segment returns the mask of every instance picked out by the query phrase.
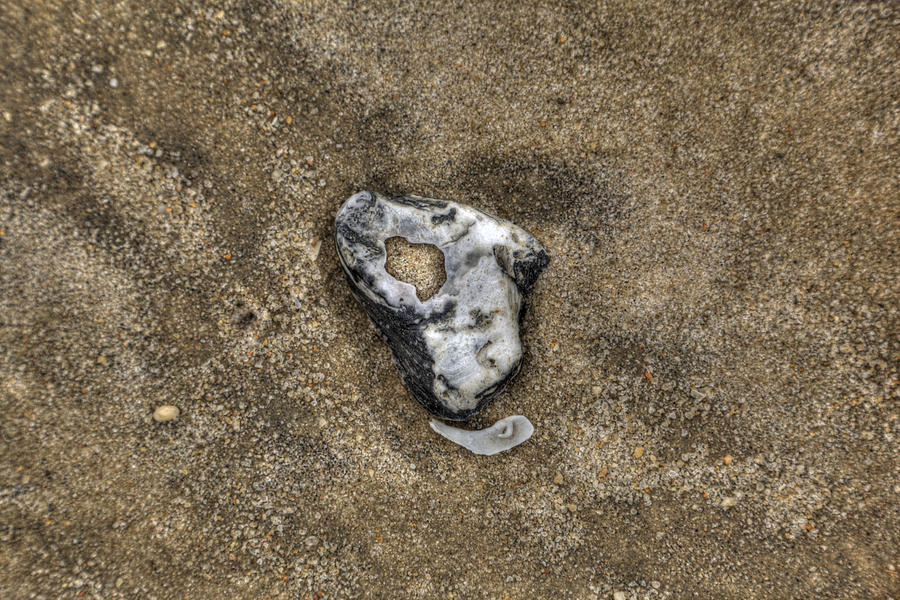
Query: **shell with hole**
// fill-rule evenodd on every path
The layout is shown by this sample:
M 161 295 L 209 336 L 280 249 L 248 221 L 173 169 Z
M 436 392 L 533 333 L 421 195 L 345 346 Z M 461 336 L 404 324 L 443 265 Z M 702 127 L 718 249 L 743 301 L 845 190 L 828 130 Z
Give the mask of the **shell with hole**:
M 349 198 L 337 212 L 335 238 L 337 253 L 353 294 L 361 303 L 392 352 L 396 366 L 415 399 L 432 414 L 448 421 L 469 419 L 506 386 L 519 370 L 523 355 L 519 331 L 527 294 L 550 260 L 545 250 L 531 234 L 511 223 L 462 204 L 413 196 L 388 197 L 377 193 L 361 192 Z M 443 252 L 446 280 L 437 293 L 424 301 L 420 300 L 413 285 L 397 280 L 386 271 L 385 239 L 398 236 L 414 244 L 432 244 Z

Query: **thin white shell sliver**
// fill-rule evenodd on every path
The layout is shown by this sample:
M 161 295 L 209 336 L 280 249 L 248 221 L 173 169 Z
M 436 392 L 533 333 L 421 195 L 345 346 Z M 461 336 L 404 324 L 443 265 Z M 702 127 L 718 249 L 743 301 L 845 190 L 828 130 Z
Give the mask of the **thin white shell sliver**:
M 514 415 L 500 420 L 490 427 L 480 430 L 465 430 L 447 425 L 437 420 L 431 420 L 430 425 L 433 430 L 444 437 L 476 454 L 483 455 L 493 455 L 510 449 L 528 440 L 534 432 L 534 427 L 526 417 L 519 415 Z

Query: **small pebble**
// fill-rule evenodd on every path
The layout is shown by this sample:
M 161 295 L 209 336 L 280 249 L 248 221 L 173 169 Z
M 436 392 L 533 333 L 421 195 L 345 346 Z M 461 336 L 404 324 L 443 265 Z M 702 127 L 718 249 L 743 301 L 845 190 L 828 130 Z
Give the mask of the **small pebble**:
M 616 600 L 626 600 L 626 595 L 624 591 L 615 591 L 613 595 L 613 599 Z
M 172 421 L 178 418 L 180 414 L 180 410 L 176 406 L 170 405 L 161 405 L 154 410 L 153 419 L 157 422 L 167 422 Z
M 633 454 L 635 458 L 641 458 L 643 454 L 644 450 L 642 446 L 637 446 L 634 450 Z
M 737 498 L 735 497 L 727 497 L 723 499 L 721 504 L 723 508 L 728 508 L 734 506 L 737 502 Z
M 724 456 L 723 461 L 725 465 L 731 465 L 733 460 L 733 457 L 729 454 Z
M 651 581 L 651 587 L 653 587 L 655 589 L 659 589 L 661 585 L 662 584 L 658 581 L 654 581 Z
M 117 88 L 119 84 L 117 78 L 111 78 L 109 82 L 110 87 L 115 88 Z
M 563 476 L 559 473 L 558 473 L 554 476 L 553 481 L 554 485 L 558 485 L 562 484 L 564 480 Z
M 577 512 L 577 505 L 575 504 L 569 504 L 568 503 L 567 508 L 569 511 L 569 512 L 573 513 Z

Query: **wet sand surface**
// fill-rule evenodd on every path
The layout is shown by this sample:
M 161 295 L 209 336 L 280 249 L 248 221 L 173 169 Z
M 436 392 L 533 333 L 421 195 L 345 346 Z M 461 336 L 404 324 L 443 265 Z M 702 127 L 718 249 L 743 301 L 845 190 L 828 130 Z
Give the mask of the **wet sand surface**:
M 51 2 L 0 0 L 0 589 L 4 598 L 422 598 L 427 599 L 900 598 L 900 483 L 898 381 L 900 4 L 888 2 L 483 2 Z M 458 200 L 512 221 L 536 235 L 552 256 L 524 319 L 525 362 L 519 377 L 469 426 L 482 427 L 510 414 L 525 414 L 537 428 L 531 441 L 494 458 L 473 456 L 430 431 L 427 415 L 406 391 L 385 347 L 345 283 L 331 239 L 335 211 L 350 194 L 364 189 Z M 152 419 L 162 404 L 181 410 L 172 422 Z

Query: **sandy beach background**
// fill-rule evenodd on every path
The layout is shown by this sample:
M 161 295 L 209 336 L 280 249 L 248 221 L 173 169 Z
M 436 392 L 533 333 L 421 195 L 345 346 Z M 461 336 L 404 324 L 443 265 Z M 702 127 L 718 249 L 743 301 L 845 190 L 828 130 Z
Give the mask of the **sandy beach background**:
M 391 599 L 900 598 L 900 483 L 898 381 L 900 4 L 891 2 L 638 2 L 74 1 L 0 0 L 0 594 L 5 598 L 190 598 Z M 434 434 L 344 280 L 332 243 L 333 215 L 345 198 L 364 189 L 458 200 L 515 222 L 535 234 L 552 256 L 525 317 L 523 372 L 470 426 L 521 413 L 536 425 L 535 437 L 513 451 L 490 458 L 473 456 Z M 152 411 L 168 403 L 181 409 L 177 420 L 157 424 Z

